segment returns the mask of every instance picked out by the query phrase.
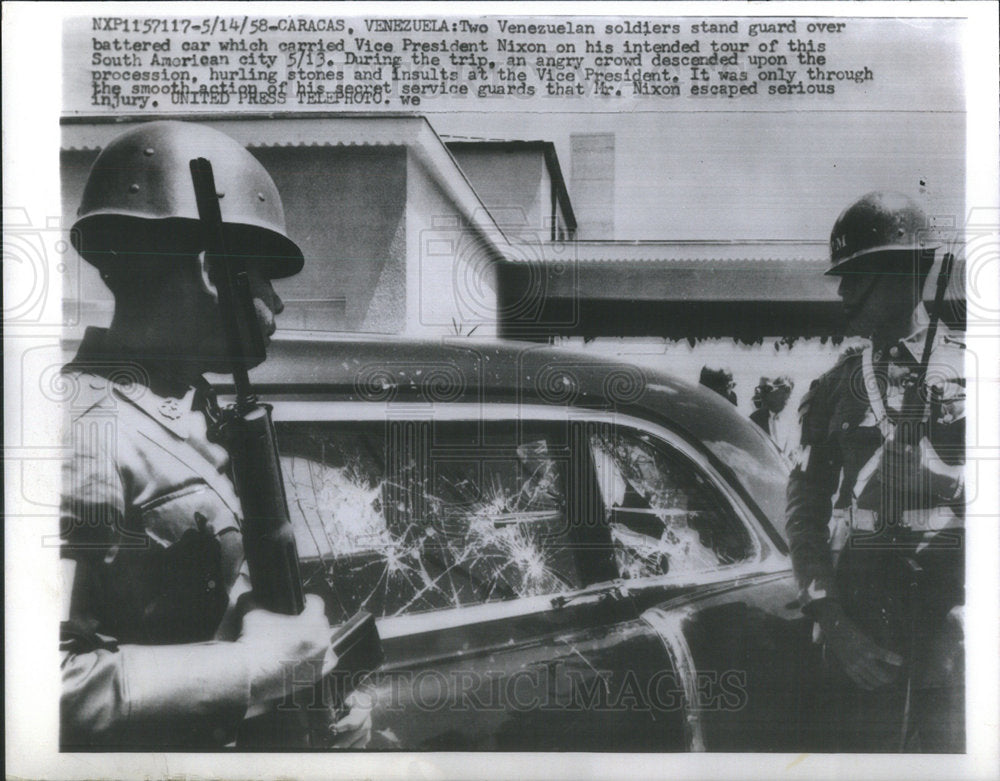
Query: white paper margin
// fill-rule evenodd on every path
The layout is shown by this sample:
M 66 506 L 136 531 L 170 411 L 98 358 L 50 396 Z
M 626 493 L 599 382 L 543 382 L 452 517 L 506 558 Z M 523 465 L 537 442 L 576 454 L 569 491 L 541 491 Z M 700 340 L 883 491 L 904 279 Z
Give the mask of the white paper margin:
M 992 522 L 970 527 L 967 584 L 967 754 L 958 756 L 829 755 L 525 754 L 439 753 L 401 754 L 59 754 L 57 750 L 59 681 L 57 551 L 39 545 L 40 535 L 58 528 L 54 516 L 48 529 L 5 523 L 5 664 L 6 766 L 8 778 L 43 779 L 193 778 L 377 778 L 459 778 L 578 779 L 823 778 L 1000 778 L 1000 701 L 998 695 L 1000 533 L 997 480 L 984 486 L 969 512 Z M 32 215 L 61 215 L 58 166 L 62 18 L 72 15 L 154 14 L 249 13 L 436 16 L 495 13 L 517 15 L 723 16 L 968 17 L 971 21 L 964 47 L 967 91 L 967 204 L 998 211 L 997 4 L 976 2 L 754 3 L 433 3 L 356 3 L 333 9 L 336 4 L 268 3 L 8 3 L 3 4 L 3 197 L 5 207 L 21 206 Z M 999 339 L 987 339 L 978 356 L 986 375 L 971 383 L 969 408 L 980 412 L 975 424 L 981 443 L 998 452 Z M 5 332 L 4 367 L 6 399 L 38 382 L 19 375 L 20 336 Z M 59 492 L 59 464 L 56 458 L 30 476 L 39 491 Z M 6 493 L 7 513 L 17 514 L 19 497 Z M 996 279 L 985 305 L 998 312 Z M 40 420 L 33 423 L 51 430 L 55 442 L 59 421 Z M 5 469 L 18 469 L 16 453 L 5 452 Z M 48 294 L 59 299 L 62 292 L 53 286 Z

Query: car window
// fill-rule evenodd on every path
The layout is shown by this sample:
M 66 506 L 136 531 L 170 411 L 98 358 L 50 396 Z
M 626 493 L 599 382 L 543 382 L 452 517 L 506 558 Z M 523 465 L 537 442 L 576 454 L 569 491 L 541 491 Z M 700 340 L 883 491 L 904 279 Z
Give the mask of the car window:
M 345 616 L 363 608 L 379 616 L 392 616 L 558 592 L 581 585 L 569 534 L 566 505 L 566 448 L 558 425 L 513 423 L 381 421 L 372 423 L 342 422 L 279 422 L 278 435 L 289 506 L 302 558 L 322 561 L 324 576 Z
M 753 551 L 750 536 L 725 499 L 689 459 L 648 434 L 629 429 L 609 425 L 592 434 L 590 441 L 599 486 L 607 515 L 619 574 L 628 579 L 668 574 L 703 572 L 747 559 Z

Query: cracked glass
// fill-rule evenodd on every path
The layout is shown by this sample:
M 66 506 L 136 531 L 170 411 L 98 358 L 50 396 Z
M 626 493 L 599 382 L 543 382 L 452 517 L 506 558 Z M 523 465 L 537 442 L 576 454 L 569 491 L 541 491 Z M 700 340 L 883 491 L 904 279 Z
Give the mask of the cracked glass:
M 564 428 L 543 422 L 487 424 L 481 422 L 380 421 L 375 423 L 328 422 L 278 423 L 278 436 L 289 507 L 302 560 L 321 565 L 304 568 L 306 587 L 322 586 L 332 594 L 336 612 L 346 617 L 363 608 L 377 616 L 395 616 L 524 597 L 554 594 L 582 586 L 571 543 L 565 486 L 568 457 Z
M 751 555 L 752 548 L 749 536 L 724 499 L 690 461 L 647 434 L 629 429 L 606 426 L 591 436 L 590 442 L 598 483 L 608 519 L 618 570 L 624 578 L 631 579 L 669 574 L 696 573 L 719 568 L 744 560 Z

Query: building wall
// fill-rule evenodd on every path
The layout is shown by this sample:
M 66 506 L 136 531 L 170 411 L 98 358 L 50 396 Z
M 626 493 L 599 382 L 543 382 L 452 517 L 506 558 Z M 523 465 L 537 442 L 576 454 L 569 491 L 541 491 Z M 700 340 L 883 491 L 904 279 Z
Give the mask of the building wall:
M 470 227 L 451 200 L 411 154 L 407 170 L 406 254 L 411 260 L 407 267 L 407 288 L 410 292 L 406 305 L 406 334 L 426 336 L 473 335 L 477 337 L 495 337 L 497 333 L 498 255 Z
M 281 317 L 282 328 L 399 333 L 404 330 L 405 306 L 406 150 L 402 147 L 270 147 L 251 150 L 271 173 L 283 197 L 289 234 L 301 245 L 307 263 L 301 274 L 277 282 L 278 292 L 286 299 L 286 311 Z
M 551 220 L 551 191 L 542 150 L 468 149 L 452 149 L 452 154 L 484 204 L 501 227 L 512 227 L 544 230 L 547 238 Z
M 616 133 L 570 133 L 571 154 L 570 169 L 570 193 L 578 224 L 576 236 L 580 239 L 612 239 L 617 237 L 615 222 L 615 163 Z M 659 170 L 651 167 L 647 171 Z
M 615 111 L 572 116 L 520 111 L 491 113 L 488 132 L 494 137 L 546 139 L 553 142 L 561 160 L 578 222 L 578 238 L 629 240 L 827 240 L 838 213 L 861 194 L 874 189 L 899 189 L 921 199 L 929 214 L 955 220 L 955 226 L 963 226 L 972 204 L 964 205 L 966 174 L 966 120 L 962 89 L 954 90 L 953 49 L 926 38 L 923 46 L 910 54 L 939 59 L 942 79 L 921 82 L 922 100 L 905 111 L 837 111 L 835 116 L 823 111 L 726 111 L 630 112 L 626 121 Z M 432 124 L 439 133 L 458 137 L 484 134 L 481 114 L 435 113 Z M 604 186 L 581 187 L 584 172 L 578 151 L 583 143 L 595 151 L 604 141 L 603 158 L 612 165 Z M 587 201 L 587 194 L 607 196 L 603 204 Z
M 287 307 L 278 320 L 282 329 L 295 329 L 399 333 L 404 330 L 406 303 L 406 149 L 402 147 L 338 147 L 293 146 L 250 149 L 273 177 L 283 200 L 288 234 L 300 245 L 307 261 L 300 275 L 275 281 L 276 288 Z M 103 325 L 109 323 L 113 300 L 94 269 L 82 261 L 66 289 L 79 294 L 83 323 Z M 63 225 L 72 225 L 89 170 L 97 151 L 65 151 L 62 156 Z

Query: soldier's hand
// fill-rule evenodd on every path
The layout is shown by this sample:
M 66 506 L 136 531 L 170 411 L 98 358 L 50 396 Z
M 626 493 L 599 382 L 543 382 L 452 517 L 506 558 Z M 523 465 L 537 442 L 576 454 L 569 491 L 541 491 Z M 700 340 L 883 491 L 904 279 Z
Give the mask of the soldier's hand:
M 330 650 L 331 628 L 325 614 L 323 600 L 315 595 L 306 595 L 305 607 L 302 613 L 295 616 L 283 615 L 259 608 L 249 600 L 244 606 L 247 610 L 243 616 L 241 633 L 236 642 L 244 653 L 250 672 L 251 698 L 254 703 L 260 703 L 284 697 L 295 686 L 305 686 L 319 679 L 327 668 L 331 668 L 336 662 Z
M 915 445 L 906 444 L 897 438 L 891 438 L 884 446 L 882 468 L 883 481 L 898 488 L 902 487 L 913 508 L 923 508 L 933 506 L 936 501 L 955 499 L 961 491 L 964 477 L 964 464 L 948 464 L 939 455 L 926 435 Z
M 879 646 L 838 608 L 833 608 L 822 615 L 819 620 L 829 648 L 848 677 L 860 688 L 868 690 L 879 688 L 893 682 L 900 672 L 903 662 L 902 657 Z
M 949 500 L 957 499 L 964 486 L 964 460 L 960 463 L 947 463 L 938 453 L 934 446 L 926 436 L 919 441 L 919 449 L 921 469 L 920 479 L 929 487 L 935 498 Z

